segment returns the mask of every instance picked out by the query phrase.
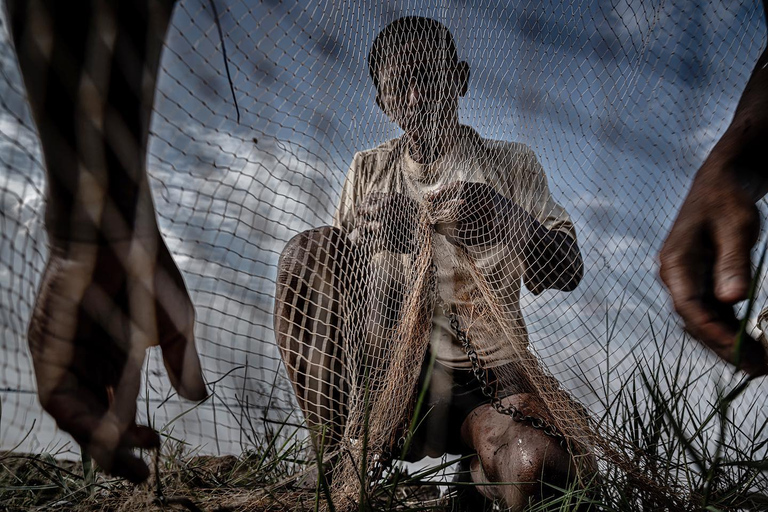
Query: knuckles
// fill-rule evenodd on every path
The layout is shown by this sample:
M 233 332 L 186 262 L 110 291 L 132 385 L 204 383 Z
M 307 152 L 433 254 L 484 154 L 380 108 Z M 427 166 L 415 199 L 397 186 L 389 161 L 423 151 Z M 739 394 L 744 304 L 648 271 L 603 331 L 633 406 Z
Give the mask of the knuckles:
M 753 245 L 758 238 L 760 222 L 759 213 L 756 206 L 752 204 L 730 208 L 726 215 L 720 215 L 715 218 L 715 222 L 716 230 L 724 233 L 721 237 L 731 239 L 738 245 L 742 246 L 745 244 Z M 738 244 L 739 239 L 742 239 L 744 243 Z M 724 243 L 731 240 L 723 240 Z

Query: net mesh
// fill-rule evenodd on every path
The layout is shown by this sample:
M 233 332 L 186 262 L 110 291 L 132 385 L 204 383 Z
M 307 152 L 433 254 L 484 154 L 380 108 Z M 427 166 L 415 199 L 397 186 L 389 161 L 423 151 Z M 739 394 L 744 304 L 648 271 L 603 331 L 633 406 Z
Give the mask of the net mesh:
M 242 453 L 274 422 L 305 424 L 318 435 L 314 444 L 332 467 L 336 495 L 340 502 L 357 497 L 363 444 L 371 460 L 386 460 L 407 432 L 424 362 L 433 351 L 439 364 L 465 372 L 473 367 L 449 319 L 455 318 L 484 367 L 497 373 L 499 392 L 530 393 L 544 417 L 572 442 L 571 452 L 594 454 L 647 480 L 606 428 L 591 422 L 583 407 L 598 416 L 602 405 L 589 384 L 629 370 L 646 355 L 652 339 L 674 322 L 665 292 L 656 277 L 656 255 L 694 173 L 725 128 L 766 37 L 761 7 L 755 2 L 719 2 L 682 6 L 660 1 L 518 2 L 515 6 L 451 1 L 218 2 L 237 107 L 230 93 L 221 43 L 208 1 L 178 1 L 162 59 L 148 151 L 148 167 L 161 231 L 183 274 L 197 311 L 196 338 L 213 399 L 194 409 L 171 394 L 158 353 L 147 358 L 139 415 L 207 453 Z M 2 446 L 37 452 L 63 439 L 36 403 L 26 330 L 48 249 L 43 227 L 44 170 L 38 141 L 3 17 L 0 70 L 0 289 Z M 447 31 L 429 23 L 416 32 L 402 27 L 383 40 L 373 83 L 368 54 L 384 27 L 405 15 L 437 19 Z M 709 367 L 714 357 L 688 343 L 678 350 L 691 366 Z M 763 390 L 756 386 L 744 400 L 757 406 L 745 416 L 764 421 Z M 690 390 L 693 397 L 705 397 L 712 389 L 700 381 Z

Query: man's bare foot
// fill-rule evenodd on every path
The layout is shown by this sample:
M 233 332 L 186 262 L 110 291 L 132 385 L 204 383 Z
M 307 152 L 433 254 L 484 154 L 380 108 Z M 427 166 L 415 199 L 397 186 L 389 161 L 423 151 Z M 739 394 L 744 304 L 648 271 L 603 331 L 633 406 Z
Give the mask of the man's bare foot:
M 510 511 L 520 511 L 531 502 L 539 502 L 557 488 L 565 488 L 577 477 L 577 469 L 568 451 L 560 445 L 558 439 L 548 435 L 542 429 L 536 429 L 526 422 L 514 422 L 511 417 L 500 414 L 490 405 L 483 405 L 473 410 L 462 425 L 462 439 L 479 454 L 471 463 L 472 480 L 477 483 L 509 483 L 509 485 L 477 486 L 478 491 L 488 498 L 502 500 Z M 525 414 L 537 417 L 545 417 L 528 394 L 517 394 L 503 399 L 504 406 L 515 405 Z

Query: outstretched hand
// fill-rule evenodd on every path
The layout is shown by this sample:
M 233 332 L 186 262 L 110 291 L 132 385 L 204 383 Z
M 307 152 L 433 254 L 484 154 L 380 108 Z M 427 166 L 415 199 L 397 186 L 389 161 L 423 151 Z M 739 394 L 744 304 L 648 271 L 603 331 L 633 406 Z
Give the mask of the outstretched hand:
M 768 174 L 765 166 L 766 144 L 768 140 L 768 50 L 764 50 L 757 62 L 736 109 L 733 120 L 699 171 L 660 254 L 660 275 L 670 292 L 676 309 L 683 319 L 689 332 L 725 360 L 734 363 L 753 376 L 768 374 L 768 357 L 762 343 L 744 335 L 740 353 L 736 353 L 739 324 L 733 310 L 733 304 L 747 298 L 751 280 L 751 250 L 757 239 L 759 228 L 759 215 L 754 203 L 768 192 Z
M 481 246 L 499 244 L 506 234 L 504 227 L 509 221 L 502 212 L 505 199 L 489 186 L 483 183 L 456 181 L 440 188 L 425 197 L 431 214 L 436 221 L 436 231 L 446 237 L 450 243 L 459 246 Z
M 750 251 L 757 239 L 759 228 L 759 216 L 753 200 L 734 177 L 718 168 L 718 158 L 711 158 L 698 174 L 660 253 L 660 276 L 669 289 L 676 310 L 685 322 L 686 330 L 726 361 L 739 364 L 740 368 L 754 376 L 768 373 L 768 359 L 765 349 L 760 342 L 744 334 L 740 355 L 736 353 L 737 339 L 740 324 L 732 305 L 747 298 L 751 277 Z
M 193 338 L 194 310 L 180 273 L 158 232 L 155 237 L 142 238 L 102 245 L 91 243 L 52 243 L 51 253 L 31 321 L 28 336 L 42 407 L 53 416 L 60 428 L 73 436 L 105 471 L 135 482 L 143 481 L 149 474 L 146 464 L 133 453 L 136 448 L 147 449 L 159 446 L 160 436 L 149 427 L 136 425 L 136 404 L 146 347 L 160 345 L 171 383 L 181 396 L 193 400 L 200 400 L 208 396 Z

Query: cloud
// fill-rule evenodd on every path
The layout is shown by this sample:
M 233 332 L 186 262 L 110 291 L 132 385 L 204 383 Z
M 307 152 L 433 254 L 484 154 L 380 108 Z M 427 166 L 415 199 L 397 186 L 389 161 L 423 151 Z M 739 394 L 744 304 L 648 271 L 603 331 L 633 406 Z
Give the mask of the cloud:
M 443 19 L 455 33 L 461 55 L 471 65 L 470 91 L 462 101 L 461 118 L 488 137 L 522 141 L 533 148 L 547 171 L 552 192 L 574 218 L 586 264 L 586 278 L 574 293 L 523 294 L 522 303 L 533 347 L 555 375 L 593 404 L 580 379 L 601 377 L 607 357 L 631 366 L 655 333 L 675 325 L 673 341 L 694 362 L 710 356 L 684 341 L 656 275 L 655 255 L 693 174 L 722 130 L 764 40 L 765 30 L 757 11 L 720 2 L 683 10 L 670 3 L 582 1 L 576 7 L 557 1 L 506 6 L 403 1 L 321 2 L 311 10 L 290 2 L 234 3 L 222 18 L 242 121 L 237 123 L 216 29 L 195 2 L 180 2 L 164 56 L 152 127 L 148 164 L 161 228 L 182 270 L 198 311 L 197 337 L 207 378 L 217 383 L 217 399 L 180 418 L 173 426 L 193 445 L 205 445 L 205 451 L 239 452 L 244 433 L 238 414 L 246 400 L 253 415 L 276 403 L 270 414 L 286 416 L 295 406 L 274 342 L 271 317 L 277 259 L 286 242 L 299 231 L 329 223 L 353 152 L 375 146 L 401 133 L 377 108 L 365 61 L 374 34 L 398 15 L 421 14 Z M 15 321 L 11 336 L 3 336 L 3 357 L 14 370 L 2 376 L 4 385 L 31 390 L 31 376 L 23 334 L 45 251 L 41 225 L 43 174 L 39 149 L 11 51 L 0 52 L 0 199 L 4 237 L 0 244 L 0 312 Z M 150 412 L 160 426 L 187 407 L 174 399 L 159 407 L 169 390 L 159 356 L 153 352 L 149 362 Z M 14 432 L 21 432 L 41 410 L 18 399 L 10 416 Z M 57 435 L 47 429 L 39 439 Z M 11 47 L 0 37 L 0 50 Z

